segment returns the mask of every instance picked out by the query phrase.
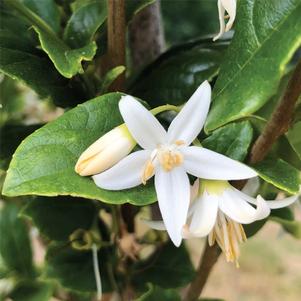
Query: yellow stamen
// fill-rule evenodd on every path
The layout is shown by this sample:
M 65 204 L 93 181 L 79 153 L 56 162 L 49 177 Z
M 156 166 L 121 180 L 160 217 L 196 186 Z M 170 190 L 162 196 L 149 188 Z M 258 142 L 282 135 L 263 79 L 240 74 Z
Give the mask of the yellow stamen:
M 146 164 L 145 168 L 143 172 L 142 178 L 142 182 L 145 186 L 147 181 L 154 173 L 154 166 L 151 160 L 148 160 Z
M 180 146 L 185 144 L 186 143 L 182 140 L 176 140 L 175 143 L 176 145 Z

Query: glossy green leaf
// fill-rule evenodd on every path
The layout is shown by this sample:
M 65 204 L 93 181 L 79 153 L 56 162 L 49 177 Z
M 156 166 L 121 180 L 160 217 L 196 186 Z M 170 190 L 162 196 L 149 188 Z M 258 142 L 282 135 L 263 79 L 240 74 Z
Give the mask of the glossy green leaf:
M 72 49 L 59 38 L 46 22 L 33 12 L 19 2 L 14 0 L 6 2 L 11 6 L 17 10 L 19 14 L 25 18 L 29 23 L 38 35 L 42 49 L 44 50 L 52 61 L 57 70 L 65 77 L 70 78 L 78 73 L 83 73 L 82 62 L 84 60 L 92 60 L 96 52 L 96 46 L 95 42 L 91 42 L 83 47 L 76 49 Z
M 52 240 L 63 241 L 67 241 L 70 235 L 77 229 L 90 229 L 94 220 L 95 215 L 97 212 L 95 207 L 92 202 L 88 200 L 65 196 L 61 197 L 55 197 L 47 198 L 42 196 L 30 201 L 22 211 L 22 215 L 30 218 L 42 234 Z
M 17 301 L 49 301 L 52 295 L 53 291 L 53 285 L 49 283 L 40 281 L 21 281 L 9 296 L 12 300 Z
M 55 2 L 55 0 L 21 0 L 22 3 L 39 16 L 51 27 L 53 31 L 58 32 L 60 31 L 60 21 L 61 23 L 59 9 Z
M 189 283 L 194 278 L 195 272 L 189 257 L 189 255 L 184 245 L 178 248 L 174 246 L 171 242 L 168 242 L 144 261 L 135 264 L 131 273 L 133 284 L 140 290 L 145 290 L 145 287 L 148 282 L 166 289 L 182 287 Z
M 253 135 L 253 131 L 252 127 L 248 121 L 245 121 L 237 123 L 232 123 L 214 131 L 212 135 L 202 141 L 202 146 L 209 149 L 225 155 L 231 158 L 236 160 L 243 161 L 247 155 L 249 147 L 252 141 Z
M 169 301 L 179 301 L 181 300 L 180 296 L 177 291 L 176 291 L 172 289 L 162 289 L 161 287 L 152 285 L 151 283 L 148 283 L 148 291 L 135 300 L 136 301 L 156 301 L 160 300 Z
M 263 161 L 254 165 L 254 168 L 262 179 L 271 184 L 282 190 L 289 192 L 287 193 L 295 194 L 299 192 L 300 186 L 300 172 L 295 168 L 286 162 L 280 159 L 267 159 Z
M 46 258 L 47 265 L 46 266 L 46 276 L 51 279 L 55 279 L 63 286 L 70 289 L 82 292 L 96 292 L 96 287 L 93 267 L 92 254 L 92 250 L 84 251 L 77 251 L 64 244 L 51 244 L 47 251 Z M 113 253 L 110 248 L 103 249 L 98 252 L 98 254 L 103 292 L 111 291 L 111 287 L 109 282 L 108 267 L 112 265 L 112 260 Z
M 301 160 L 301 122 L 296 122 L 293 127 L 288 131 L 286 135 L 289 142 L 295 151 L 298 155 Z
M 107 92 L 110 85 L 114 82 L 116 78 L 124 72 L 126 68 L 124 67 L 126 66 L 117 66 L 106 73 L 102 81 L 101 90 L 100 88 L 100 93 L 103 94 Z
M 0 254 L 3 260 L 5 265 L 9 270 L 14 271 L 21 275 L 29 278 L 34 276 L 34 270 L 32 260 L 32 254 L 30 242 L 26 226 L 24 222 L 18 217 L 19 210 L 15 205 L 11 204 L 6 204 L 0 211 Z
M 132 85 L 130 89 L 131 93 L 147 101 L 152 106 L 162 105 L 167 103 L 177 105 L 185 103 L 200 84 L 205 80 L 211 81 L 217 74 L 226 46 L 227 42 L 219 42 L 214 44 L 209 40 L 202 40 L 197 42 L 185 44 L 172 48 L 161 56 L 153 63 L 143 71 L 136 81 Z
M 274 94 L 283 75 L 286 65 L 289 61 L 301 42 L 301 33 L 299 29 L 301 28 L 301 4 L 300 0 L 279 0 L 269 1 L 247 0 L 242 0 L 238 2 L 238 12 L 235 27 L 236 32 L 222 64 L 218 79 L 214 88 L 214 99 L 213 106 L 206 123 L 205 130 L 210 131 L 229 122 L 251 114 L 263 106 L 266 101 Z
M 110 191 L 101 189 L 96 186 L 90 177 L 81 177 L 75 173 L 74 168 L 76 162 L 82 152 L 91 144 L 114 127 L 123 123 L 118 107 L 121 94 L 117 93 L 111 93 L 94 99 L 78 106 L 57 119 L 41 128 L 24 140 L 15 153 L 10 165 L 4 185 L 2 193 L 8 196 L 27 195 L 42 195 L 46 196 L 69 195 L 99 200 L 107 203 L 118 204 L 129 202 L 136 205 L 144 205 L 152 203 L 156 201 L 156 195 L 151 181 L 146 187 L 142 185 L 135 188 L 121 191 Z
M 72 47 L 83 47 L 91 42 L 94 35 L 98 28 L 105 22 L 106 18 L 106 1 L 102 0 L 96 0 L 78 8 L 72 15 L 68 22 L 64 32 L 64 40 Z

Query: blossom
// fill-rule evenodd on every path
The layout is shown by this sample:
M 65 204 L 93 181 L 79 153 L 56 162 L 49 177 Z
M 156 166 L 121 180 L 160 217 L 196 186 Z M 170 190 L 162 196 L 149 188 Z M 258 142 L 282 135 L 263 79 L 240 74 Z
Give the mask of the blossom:
M 119 108 L 128 130 L 143 150 L 137 151 L 123 159 L 110 169 L 93 177 L 96 185 L 103 189 L 120 190 L 134 187 L 146 182 L 155 174 L 155 187 L 160 210 L 169 235 L 176 246 L 180 245 L 182 238 L 181 234 L 182 228 L 186 221 L 190 197 L 190 185 L 187 173 L 199 177 L 210 179 L 230 180 L 251 178 L 257 175 L 255 171 L 239 162 L 207 149 L 190 145 L 201 130 L 205 121 L 209 108 L 211 96 L 211 87 L 206 80 L 194 93 L 179 113 L 171 123 L 167 132 L 154 116 L 140 103 L 130 96 L 122 97 L 119 103 Z
M 87 176 L 97 174 L 113 166 L 132 151 L 136 144 L 135 140 L 133 138 L 129 132 L 125 124 L 123 124 L 117 127 L 116 127 L 101 137 L 91 145 L 82 153 L 77 162 L 75 166 L 75 170 L 79 175 L 83 176 Z
M 231 28 L 234 22 L 236 15 L 236 0 L 218 0 L 218 9 L 220 26 L 220 30 L 217 36 L 214 37 L 213 41 L 215 41 L 221 37 L 224 33 L 229 31 Z M 230 17 L 226 25 L 225 23 L 225 18 Z M 225 17 L 225 11 L 229 14 Z
M 219 181 L 201 180 L 201 184 L 195 200 L 192 204 L 190 210 L 190 215 L 187 224 L 183 229 L 183 234 L 184 238 L 195 237 L 204 237 L 208 235 L 208 243 L 212 246 L 216 241 L 225 254 L 227 261 L 238 263 L 239 251 L 239 244 L 247 239 L 242 224 L 249 224 L 261 219 L 265 219 L 270 213 L 270 209 L 278 209 L 290 205 L 298 199 L 298 195 L 292 196 L 282 200 L 270 201 L 265 201 L 260 195 L 255 198 L 253 198 L 231 186 L 227 181 Z M 255 208 L 249 204 L 255 205 Z

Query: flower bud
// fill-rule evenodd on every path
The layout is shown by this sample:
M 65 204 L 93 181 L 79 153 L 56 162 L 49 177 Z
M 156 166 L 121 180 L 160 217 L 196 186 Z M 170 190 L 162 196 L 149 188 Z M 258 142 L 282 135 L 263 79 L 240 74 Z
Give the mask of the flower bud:
M 84 176 L 94 175 L 100 173 L 114 165 L 130 153 L 135 146 L 136 142 L 131 135 L 128 130 L 125 124 L 122 124 L 107 133 L 96 141 L 91 145 L 82 153 L 77 162 L 75 166 L 75 170 L 79 175 Z

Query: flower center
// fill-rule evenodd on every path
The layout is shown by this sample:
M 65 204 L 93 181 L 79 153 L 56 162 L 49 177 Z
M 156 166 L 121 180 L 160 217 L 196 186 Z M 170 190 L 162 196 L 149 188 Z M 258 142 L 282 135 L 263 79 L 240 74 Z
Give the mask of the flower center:
M 214 245 L 215 241 L 216 241 L 222 250 L 225 255 L 228 262 L 235 262 L 237 267 L 239 267 L 238 259 L 240 254 L 239 247 L 239 243 L 246 242 L 247 238 L 242 225 L 234 221 L 219 211 L 218 214 L 217 220 L 213 229 L 209 235 L 208 240 L 210 246 Z
M 185 144 L 184 141 L 177 140 L 174 144 L 166 145 L 161 145 L 157 148 L 155 149 L 151 155 L 151 157 L 146 163 L 142 176 L 142 182 L 145 186 L 147 180 L 151 177 L 153 176 L 155 169 L 155 165 L 159 163 L 163 169 L 167 172 L 171 171 L 174 167 L 180 166 L 183 162 L 183 157 L 182 153 L 178 150 L 178 147 L 184 144 Z

